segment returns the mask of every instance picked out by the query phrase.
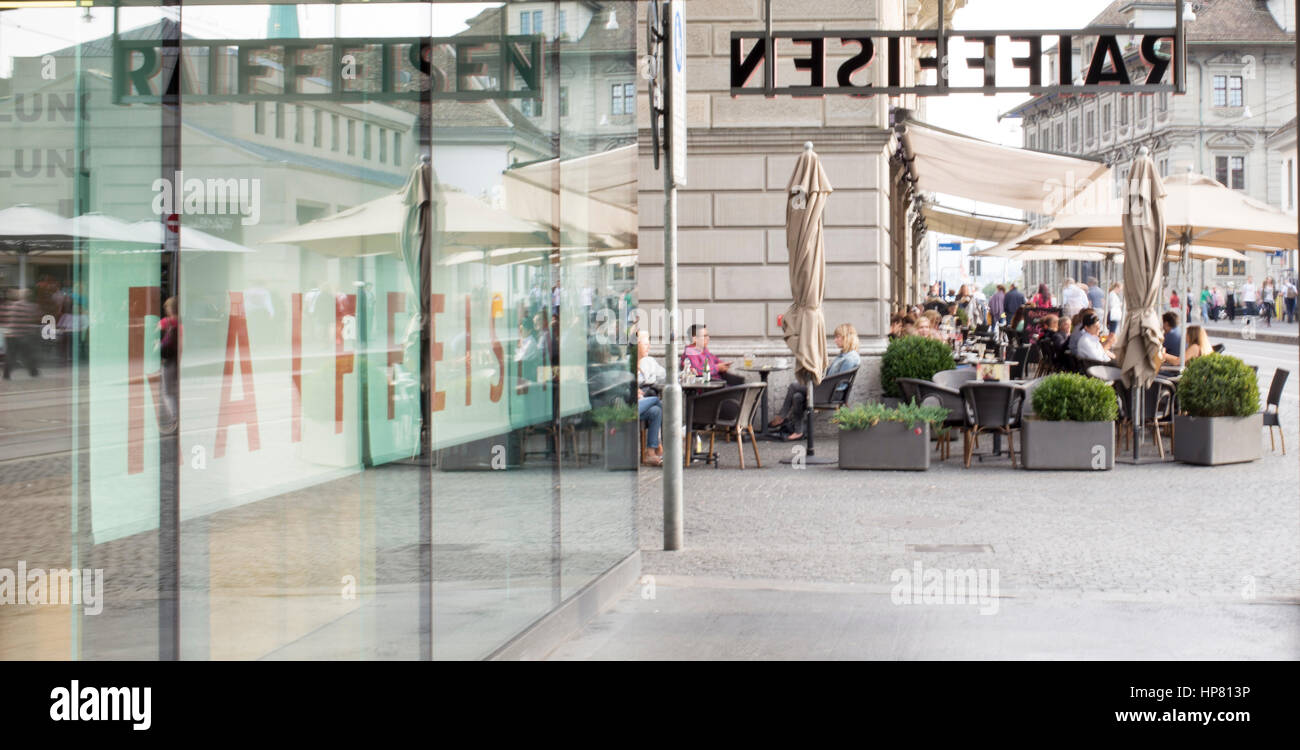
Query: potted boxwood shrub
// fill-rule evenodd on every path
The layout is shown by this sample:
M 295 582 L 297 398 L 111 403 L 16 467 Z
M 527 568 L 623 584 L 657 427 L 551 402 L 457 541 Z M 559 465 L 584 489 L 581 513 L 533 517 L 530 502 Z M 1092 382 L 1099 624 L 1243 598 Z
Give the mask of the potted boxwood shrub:
M 1035 417 L 1025 418 L 1022 424 L 1022 466 L 1027 469 L 1052 470 L 1108 470 L 1114 467 L 1115 437 L 1114 421 L 1118 411 L 1117 397 L 1111 385 L 1098 379 L 1071 373 L 1060 373 L 1048 376 L 1039 382 L 1033 393 L 1032 402 Z
M 639 447 L 640 440 L 637 408 L 620 400 L 592 410 L 591 416 L 593 421 L 603 426 L 605 468 L 610 471 L 633 470 L 638 469 Z
M 1174 455 L 1177 460 L 1193 464 L 1214 465 L 1258 460 L 1262 454 L 1262 419 L 1258 385 L 1255 372 L 1238 358 L 1219 354 L 1209 354 L 1189 361 L 1176 387 L 1181 412 L 1174 417 Z
M 907 336 L 890 341 L 881 363 L 881 383 L 885 397 L 897 401 L 903 394 L 897 382 L 897 378 L 914 378 L 929 380 L 937 372 L 954 368 L 953 352 L 948 345 L 938 340 L 920 336 Z
M 922 470 L 928 470 L 930 463 L 930 433 L 932 429 L 943 429 L 942 424 L 949 414 L 947 409 L 935 406 L 921 406 L 911 402 L 892 407 L 872 402 L 838 409 L 831 421 L 839 427 L 839 468 L 844 469 Z

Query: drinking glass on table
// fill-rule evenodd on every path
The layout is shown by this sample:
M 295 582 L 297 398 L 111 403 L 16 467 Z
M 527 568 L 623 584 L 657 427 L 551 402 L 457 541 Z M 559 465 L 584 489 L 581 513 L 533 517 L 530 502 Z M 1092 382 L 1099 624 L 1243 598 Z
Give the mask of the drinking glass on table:
M 751 352 L 744 354 L 744 364 L 745 368 L 752 368 L 754 364 L 754 354 Z

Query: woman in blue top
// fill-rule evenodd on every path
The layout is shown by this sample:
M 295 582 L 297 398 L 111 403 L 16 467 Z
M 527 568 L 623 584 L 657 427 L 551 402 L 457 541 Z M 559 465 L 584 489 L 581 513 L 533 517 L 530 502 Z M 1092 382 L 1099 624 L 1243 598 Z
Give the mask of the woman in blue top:
M 835 328 L 834 333 L 835 344 L 842 351 L 830 364 L 824 377 L 828 377 L 860 366 L 859 341 L 854 325 L 844 323 Z M 789 419 L 799 419 L 806 409 L 806 386 L 795 381 L 787 390 L 783 404 L 777 415 L 768 425 L 773 428 L 779 428 Z M 794 432 L 787 435 L 785 439 L 791 441 L 803 439 L 803 432 Z

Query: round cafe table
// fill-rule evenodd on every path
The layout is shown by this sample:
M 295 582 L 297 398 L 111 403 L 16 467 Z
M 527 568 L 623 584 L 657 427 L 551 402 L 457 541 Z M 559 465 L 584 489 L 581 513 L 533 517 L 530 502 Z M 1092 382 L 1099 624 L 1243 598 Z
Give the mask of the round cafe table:
M 769 375 L 773 372 L 778 372 L 790 370 L 792 366 L 763 365 L 756 367 L 740 367 L 734 368 L 744 372 L 753 372 L 758 374 L 761 382 L 766 385 L 768 382 Z M 761 430 L 765 430 L 769 422 L 768 389 L 763 389 L 761 404 Z

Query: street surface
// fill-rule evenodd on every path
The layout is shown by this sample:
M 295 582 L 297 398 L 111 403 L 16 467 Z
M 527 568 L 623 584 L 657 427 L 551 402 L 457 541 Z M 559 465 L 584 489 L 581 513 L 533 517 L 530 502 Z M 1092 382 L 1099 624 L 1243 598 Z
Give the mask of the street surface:
M 1297 510 L 1300 463 L 1296 346 L 1226 339 L 1227 352 L 1259 366 L 1262 401 L 1275 367 L 1292 370 L 1281 404 L 1289 455 L 1268 454 L 1268 436 L 1261 434 L 1265 455 L 1259 462 L 1217 467 L 1118 464 L 1112 472 L 1091 473 L 1014 471 L 1005 457 L 962 468 L 959 451 L 927 472 L 848 472 L 814 465 L 800 471 L 777 462 L 791 453 L 788 445 L 760 442 L 764 468 L 738 471 L 734 445 L 721 445 L 721 468 L 693 467 L 685 473 L 685 550 L 662 551 L 662 472 L 642 470 L 638 514 L 644 576 L 614 607 L 549 656 L 556 659 L 977 659 L 1010 658 L 1157 659 L 1300 658 L 1300 527 Z M 919 563 L 923 569 L 997 571 L 997 611 L 977 603 L 892 603 L 898 571 L 912 572 Z M 818 430 L 817 454 L 833 456 L 837 447 L 833 432 Z

